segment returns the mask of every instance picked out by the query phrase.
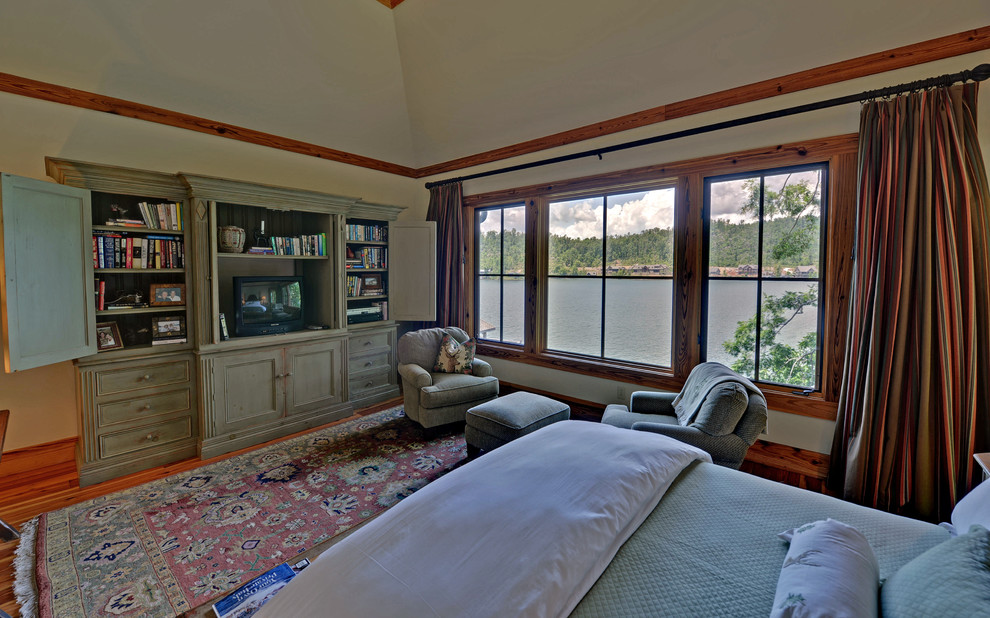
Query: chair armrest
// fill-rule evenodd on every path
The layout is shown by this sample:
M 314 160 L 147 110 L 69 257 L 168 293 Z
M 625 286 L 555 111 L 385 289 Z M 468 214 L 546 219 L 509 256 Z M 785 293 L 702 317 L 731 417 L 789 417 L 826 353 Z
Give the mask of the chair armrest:
M 475 358 L 472 362 L 472 375 L 479 377 L 487 377 L 493 375 L 493 370 L 490 364 L 485 361 Z
M 642 391 L 637 391 L 632 393 L 630 400 L 630 411 L 638 413 L 648 413 L 659 414 L 676 417 L 672 403 L 678 394 L 674 393 Z
M 397 367 L 398 372 L 402 378 L 416 388 L 424 388 L 432 385 L 433 381 L 430 373 L 418 365 L 410 363 L 405 364 L 398 364 Z

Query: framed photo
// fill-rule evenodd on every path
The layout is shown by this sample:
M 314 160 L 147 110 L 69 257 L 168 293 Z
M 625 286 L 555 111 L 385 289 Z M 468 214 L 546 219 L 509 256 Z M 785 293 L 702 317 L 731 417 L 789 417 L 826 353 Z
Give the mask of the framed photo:
M 185 317 L 181 316 L 154 316 L 151 323 L 152 327 L 152 345 L 168 343 L 182 343 L 186 342 L 186 332 Z
M 96 323 L 97 339 L 97 346 L 99 351 L 115 349 L 123 347 L 123 342 L 117 324 L 114 322 Z
M 363 275 L 361 283 L 361 295 L 382 295 L 384 291 L 382 279 L 379 275 Z
M 151 284 L 150 289 L 150 306 L 159 306 L 184 305 L 186 301 L 185 288 L 185 284 Z

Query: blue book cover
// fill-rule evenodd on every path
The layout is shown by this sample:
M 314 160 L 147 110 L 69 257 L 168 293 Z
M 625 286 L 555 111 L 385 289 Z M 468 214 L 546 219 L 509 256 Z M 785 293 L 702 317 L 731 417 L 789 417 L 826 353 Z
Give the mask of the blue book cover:
M 245 618 L 252 615 L 294 577 L 296 572 L 287 563 L 282 563 L 238 588 L 213 605 L 214 612 L 218 618 Z

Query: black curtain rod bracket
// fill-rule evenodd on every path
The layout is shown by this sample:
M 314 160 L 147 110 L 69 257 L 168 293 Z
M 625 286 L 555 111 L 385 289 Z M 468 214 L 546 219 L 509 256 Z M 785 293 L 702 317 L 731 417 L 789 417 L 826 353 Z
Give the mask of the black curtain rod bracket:
M 745 125 L 833 107 L 846 104 L 887 98 L 905 93 L 949 86 L 958 82 L 983 81 L 990 78 L 990 64 L 981 64 L 972 69 L 914 81 L 902 84 L 795 106 L 788 108 L 710 124 L 675 132 L 594 149 L 486 171 L 473 174 L 425 183 L 427 189 L 439 186 L 539 167 L 594 156 L 601 159 L 604 154 Z

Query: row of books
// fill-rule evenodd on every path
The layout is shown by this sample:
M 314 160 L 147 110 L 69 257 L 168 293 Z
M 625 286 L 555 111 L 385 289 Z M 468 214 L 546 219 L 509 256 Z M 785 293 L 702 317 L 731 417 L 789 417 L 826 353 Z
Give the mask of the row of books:
M 377 276 L 372 277 L 366 276 L 348 275 L 346 278 L 346 291 L 347 297 L 352 298 L 363 296 L 376 296 L 384 294 L 384 289 L 381 278 Z
M 387 247 L 364 247 L 354 250 L 348 247 L 345 262 L 345 267 L 349 269 L 354 268 L 372 268 L 383 269 L 387 268 Z
M 303 235 L 292 237 L 271 237 L 270 242 L 273 253 L 277 255 L 318 256 L 323 256 L 327 255 L 326 233 Z
M 370 225 L 346 224 L 347 241 L 366 241 L 383 242 L 387 241 L 387 233 L 388 227 L 381 225 Z
M 182 217 L 182 205 L 178 203 L 170 203 L 150 204 L 146 202 L 141 202 L 137 204 L 142 219 L 114 218 L 107 220 L 106 225 L 126 227 L 146 227 L 152 229 L 179 231 L 183 230 Z
M 185 268 L 183 240 L 179 237 L 160 235 L 152 235 L 130 236 L 125 233 L 121 234 L 109 232 L 93 232 L 93 268 L 158 269 Z

